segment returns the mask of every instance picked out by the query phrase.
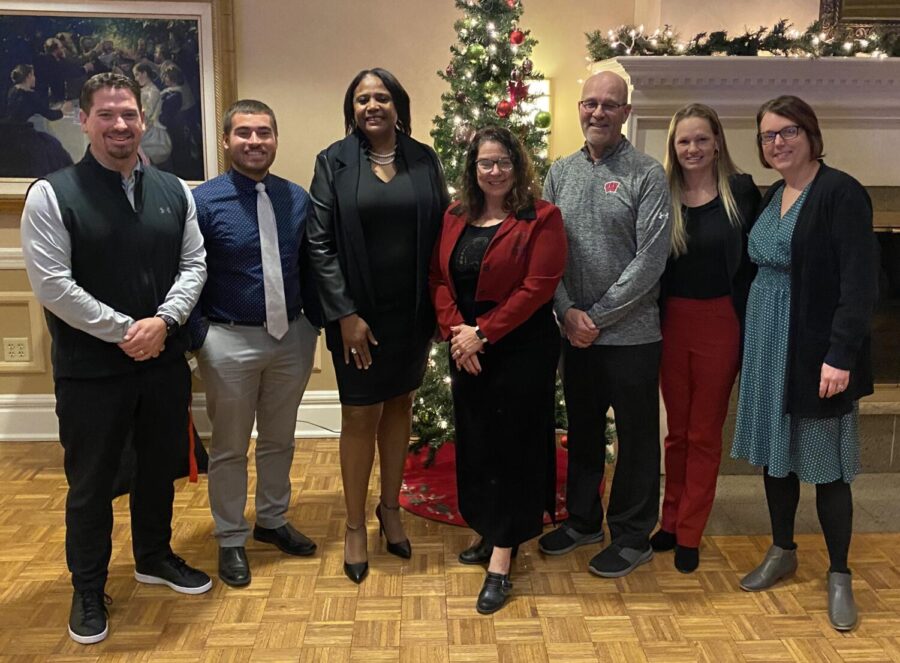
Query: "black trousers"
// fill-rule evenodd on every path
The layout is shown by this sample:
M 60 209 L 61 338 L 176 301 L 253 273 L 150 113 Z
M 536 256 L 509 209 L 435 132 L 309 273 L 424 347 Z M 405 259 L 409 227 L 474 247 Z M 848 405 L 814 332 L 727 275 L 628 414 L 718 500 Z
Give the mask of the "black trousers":
M 170 551 L 173 484 L 180 457 L 187 452 L 184 443 L 187 428 L 190 381 L 187 363 L 180 359 L 159 364 L 148 363 L 132 374 L 92 379 L 58 378 L 55 389 L 61 441 L 64 451 L 64 467 L 69 488 L 66 504 L 66 557 L 75 590 L 104 590 L 111 552 L 113 486 L 127 437 L 132 430 L 136 462 L 134 481 L 130 502 L 133 554 L 137 564 L 164 556 Z
M 603 512 L 599 491 L 605 468 L 605 437 L 606 411 L 613 406 L 618 439 L 618 452 L 607 517 L 612 542 L 623 547 L 645 549 L 658 518 L 660 485 L 659 384 L 660 342 L 629 346 L 593 346 L 579 350 L 565 340 L 563 352 L 563 381 L 569 426 L 568 438 L 567 506 L 570 526 L 583 533 L 597 532 L 602 528 Z

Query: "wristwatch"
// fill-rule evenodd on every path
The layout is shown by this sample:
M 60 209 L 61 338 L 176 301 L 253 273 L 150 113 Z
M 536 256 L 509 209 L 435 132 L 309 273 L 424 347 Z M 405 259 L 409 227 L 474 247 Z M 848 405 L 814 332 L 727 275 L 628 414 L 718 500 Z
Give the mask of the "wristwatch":
M 478 326 L 477 325 L 474 329 L 475 333 L 477 337 L 482 343 L 487 344 L 488 344 L 488 340 L 484 333 L 482 332 Z
M 177 321 L 169 315 L 165 314 L 157 314 L 156 318 L 157 317 L 161 319 L 165 323 L 166 327 L 166 338 L 170 337 L 178 331 L 179 325 Z

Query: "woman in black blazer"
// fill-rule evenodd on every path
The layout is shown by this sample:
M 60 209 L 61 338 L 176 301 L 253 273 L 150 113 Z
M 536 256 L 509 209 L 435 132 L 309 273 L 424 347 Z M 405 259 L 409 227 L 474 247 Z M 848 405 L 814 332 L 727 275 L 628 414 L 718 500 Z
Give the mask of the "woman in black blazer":
M 759 155 L 763 164 L 778 171 L 783 179 L 770 186 L 749 239 L 749 255 L 759 268 L 750 291 L 737 422 L 732 453 L 762 467 L 774 541 L 761 564 L 739 582 L 746 591 L 763 591 L 797 570 L 797 547 L 793 538 L 800 481 L 816 484 L 817 509 L 829 554 L 828 616 L 836 630 L 850 630 L 858 621 L 847 560 L 852 528 L 851 482 L 859 470 L 858 399 L 873 392 L 870 350 L 870 327 L 877 291 L 877 250 L 872 225 L 872 204 L 863 186 L 850 176 L 823 164 L 823 139 L 814 110 L 796 96 L 783 96 L 764 103 L 757 115 Z
M 381 474 L 381 497 L 375 512 L 381 532 L 386 534 L 388 552 L 408 559 L 412 552 L 399 515 L 399 492 L 409 439 L 413 395 L 424 375 L 430 341 L 435 331 L 435 317 L 428 290 L 428 270 L 432 252 L 449 199 L 439 160 L 432 149 L 410 138 L 410 104 L 407 92 L 390 72 L 377 68 L 359 72 L 347 88 L 343 105 L 347 136 L 319 153 L 310 192 L 314 205 L 308 228 L 311 262 L 316 275 L 326 326 L 326 340 L 333 359 L 342 408 L 340 457 L 347 512 L 344 571 L 350 579 L 359 584 L 368 574 L 365 507 L 376 442 L 379 450 Z

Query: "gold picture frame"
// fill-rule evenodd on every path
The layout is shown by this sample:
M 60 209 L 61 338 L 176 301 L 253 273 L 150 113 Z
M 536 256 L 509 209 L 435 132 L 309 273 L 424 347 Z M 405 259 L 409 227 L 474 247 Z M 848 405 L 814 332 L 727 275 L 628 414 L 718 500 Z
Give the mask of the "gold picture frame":
M 221 119 L 225 108 L 234 100 L 235 80 L 232 0 L 196 0 L 184 2 L 173 0 L 92 0 L 83 3 L 70 0 L 41 1 L 29 0 L 19 1 L 0 0 L 0 17 L 71 17 L 74 25 L 76 20 L 99 19 L 196 21 L 197 46 L 199 66 L 198 82 L 202 147 L 203 178 L 188 180 L 195 182 L 211 178 L 222 172 L 226 166 L 221 139 Z M 33 176 L 0 178 L 0 209 L 9 210 L 20 206 Z M 0 77 L 6 81 L 10 72 L 0 72 Z
M 820 19 L 825 29 L 839 28 L 850 29 L 856 37 L 863 38 L 879 30 L 883 31 L 887 29 L 895 30 L 900 29 L 900 3 L 881 0 L 820 0 Z

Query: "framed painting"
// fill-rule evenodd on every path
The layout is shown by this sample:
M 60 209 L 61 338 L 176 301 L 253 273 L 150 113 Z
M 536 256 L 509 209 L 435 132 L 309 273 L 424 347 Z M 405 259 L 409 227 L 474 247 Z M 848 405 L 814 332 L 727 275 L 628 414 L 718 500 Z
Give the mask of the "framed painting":
M 849 28 L 858 38 L 866 37 L 874 31 L 889 29 L 900 29 L 900 4 L 894 0 L 820 0 L 820 18 L 826 28 Z
M 215 176 L 223 167 L 220 124 L 223 110 L 233 99 L 234 79 L 231 0 L 172 1 L 100 0 L 81 2 L 58 0 L 53 2 L 0 0 L 0 82 L 0 146 L 0 198 L 22 198 L 31 181 L 83 157 L 88 143 L 80 122 L 79 94 L 82 84 L 92 75 L 103 72 L 122 73 L 139 83 L 146 127 L 141 142 L 141 158 L 192 183 Z

